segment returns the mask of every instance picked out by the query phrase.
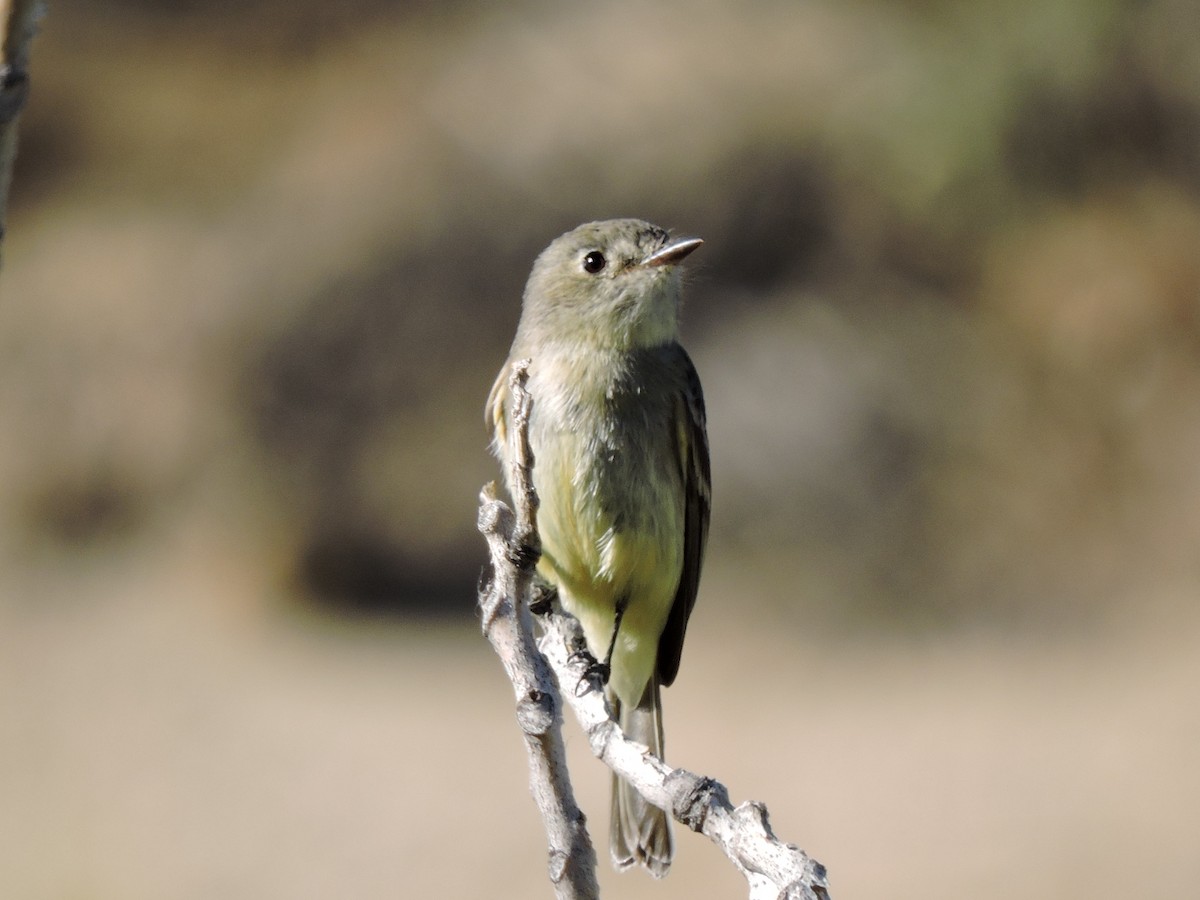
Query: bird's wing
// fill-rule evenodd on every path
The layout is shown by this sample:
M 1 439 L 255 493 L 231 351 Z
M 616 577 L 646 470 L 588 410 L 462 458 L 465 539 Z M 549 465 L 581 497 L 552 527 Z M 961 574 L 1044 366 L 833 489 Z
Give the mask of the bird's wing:
M 710 478 L 710 463 L 703 395 L 698 375 L 686 351 L 678 347 L 679 364 L 683 371 L 683 388 L 675 403 L 674 428 L 684 490 L 684 548 L 682 572 L 673 604 L 659 642 L 657 665 L 659 682 L 665 687 L 672 684 L 678 672 L 687 623 L 696 600 L 709 524 L 711 499 Z
M 507 361 L 501 369 L 491 390 L 485 408 L 485 422 L 492 436 L 494 452 L 502 453 L 507 444 L 507 428 L 505 410 L 508 392 L 508 383 L 511 373 L 511 366 Z

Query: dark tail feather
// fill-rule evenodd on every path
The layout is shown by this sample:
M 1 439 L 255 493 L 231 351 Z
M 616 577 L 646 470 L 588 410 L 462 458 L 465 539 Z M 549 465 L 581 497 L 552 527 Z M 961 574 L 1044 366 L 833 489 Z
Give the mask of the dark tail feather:
M 613 780 L 610 828 L 610 846 L 613 863 L 619 871 L 639 863 L 646 867 L 655 878 L 667 875 L 674 853 L 674 845 L 667 813 L 642 798 L 634 788 L 614 775 Z M 622 708 L 614 694 L 608 697 L 623 731 L 631 740 L 647 745 L 661 760 L 663 751 L 663 734 L 658 680 L 655 676 L 648 686 L 639 704 L 632 708 Z

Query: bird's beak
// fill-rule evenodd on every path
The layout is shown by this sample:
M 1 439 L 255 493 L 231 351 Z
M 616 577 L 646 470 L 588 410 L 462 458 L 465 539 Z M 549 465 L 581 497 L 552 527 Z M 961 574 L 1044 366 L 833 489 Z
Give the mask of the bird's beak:
M 702 244 L 703 240 L 696 237 L 679 237 L 671 240 L 661 248 L 642 259 L 640 265 L 650 267 L 654 267 L 674 264 L 679 262 Z

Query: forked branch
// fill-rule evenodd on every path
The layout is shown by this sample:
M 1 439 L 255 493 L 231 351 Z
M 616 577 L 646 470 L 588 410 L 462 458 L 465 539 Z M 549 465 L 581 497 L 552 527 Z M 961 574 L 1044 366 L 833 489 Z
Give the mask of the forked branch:
M 527 361 L 515 362 L 510 387 L 514 401 L 511 428 L 515 514 L 495 496 L 494 484 L 483 488 L 479 524 L 489 544 L 491 561 L 479 588 L 484 630 L 505 665 L 518 700 L 518 716 L 529 752 L 532 788 L 550 839 L 551 877 L 559 897 L 598 897 L 594 874 L 595 854 L 571 790 L 561 739 L 561 702 L 563 695 L 588 737 L 593 754 L 633 785 L 647 800 L 667 810 L 684 826 L 708 836 L 748 880 L 750 900 L 830 900 L 825 868 L 794 845 L 781 842 L 771 830 L 765 805 L 752 801 L 733 806 L 722 783 L 664 763 L 643 746 L 626 738 L 614 719 L 603 692 L 594 688 L 586 659 L 575 651 L 584 641 L 578 621 L 560 610 L 543 618 L 544 635 L 535 645 L 530 602 L 533 572 L 540 550 L 536 527 L 537 498 L 532 483 L 533 456 L 529 449 L 528 426 L 531 398 L 525 386 Z

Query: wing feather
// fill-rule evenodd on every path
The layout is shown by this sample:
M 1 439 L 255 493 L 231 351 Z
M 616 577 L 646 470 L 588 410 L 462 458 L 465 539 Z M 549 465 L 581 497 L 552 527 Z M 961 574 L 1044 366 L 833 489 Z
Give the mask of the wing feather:
M 708 531 L 711 502 L 710 462 L 703 394 L 698 376 L 686 351 L 678 347 L 679 363 L 683 369 L 684 387 L 675 405 L 675 431 L 684 492 L 684 550 L 681 577 L 668 619 L 660 638 L 657 663 L 658 678 L 661 685 L 668 686 L 672 684 L 678 672 L 687 624 L 696 600 Z
M 506 361 L 492 387 L 485 408 L 485 422 L 492 437 L 493 450 L 502 460 L 507 446 L 507 435 L 506 406 L 511 365 Z

